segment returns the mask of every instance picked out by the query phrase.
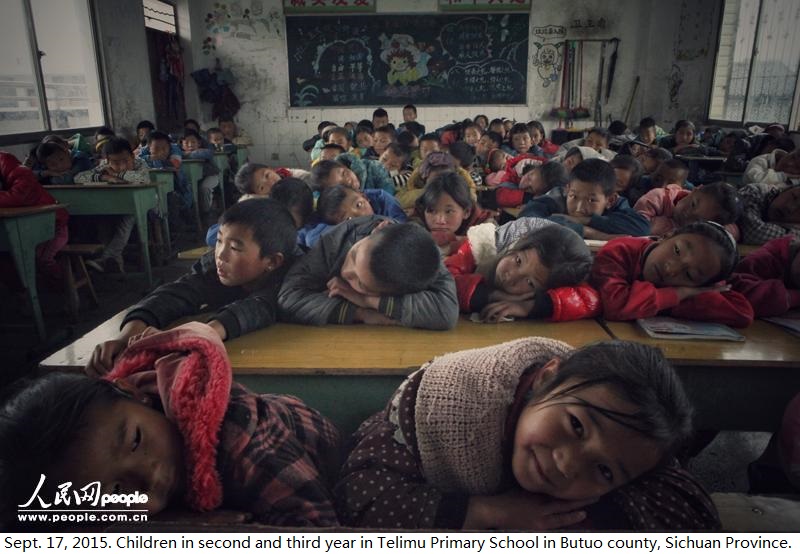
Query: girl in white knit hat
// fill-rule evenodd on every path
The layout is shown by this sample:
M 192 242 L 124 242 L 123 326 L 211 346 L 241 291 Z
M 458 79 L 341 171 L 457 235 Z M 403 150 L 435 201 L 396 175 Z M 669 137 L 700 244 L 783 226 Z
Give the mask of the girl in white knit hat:
M 438 357 L 410 376 L 396 391 L 385 410 L 364 422 L 354 436 L 355 447 L 344 466 L 335 493 L 340 521 L 347 526 L 394 528 L 552 529 L 577 525 L 590 528 L 687 529 L 717 528 L 720 522 L 708 496 L 685 471 L 671 467 L 674 452 L 690 434 L 692 410 L 677 375 L 657 349 L 633 342 L 603 342 L 575 350 L 557 340 L 536 337 Z

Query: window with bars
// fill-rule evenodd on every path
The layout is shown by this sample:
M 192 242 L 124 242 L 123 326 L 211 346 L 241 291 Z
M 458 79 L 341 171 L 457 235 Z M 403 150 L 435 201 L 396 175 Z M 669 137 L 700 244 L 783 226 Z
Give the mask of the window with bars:
M 104 110 L 89 0 L 3 0 L 0 4 L 0 34 L 3 38 L 3 54 L 0 58 L 0 136 L 4 136 L 4 142 L 33 133 L 71 130 L 104 125 Z
M 788 124 L 791 118 L 800 68 L 800 35 L 797 31 L 800 26 L 800 3 L 795 0 L 726 0 L 722 22 L 709 111 L 709 120 L 742 124 L 746 122 Z
M 176 18 L 174 5 L 160 0 L 142 0 L 144 9 L 145 26 L 157 30 L 167 32 L 172 34 L 176 34 Z

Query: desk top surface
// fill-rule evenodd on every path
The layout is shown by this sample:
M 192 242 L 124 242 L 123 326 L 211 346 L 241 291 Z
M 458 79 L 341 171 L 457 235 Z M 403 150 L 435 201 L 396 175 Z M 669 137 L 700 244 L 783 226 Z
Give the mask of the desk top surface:
M 213 249 L 211 246 L 201 246 L 196 248 L 195 248 L 178 252 L 177 259 L 182 260 L 198 260 L 205 254 Z
M 521 321 L 494 325 L 473 323 L 462 318 L 455 330 L 444 332 L 402 328 L 359 325 L 314 327 L 289 324 L 280 324 L 245 335 L 225 343 L 235 374 L 295 375 L 314 374 L 387 375 L 403 375 L 436 356 L 449 352 L 481 347 L 529 336 L 543 336 L 562 340 L 576 347 L 598 340 L 605 340 L 610 337 L 596 321 L 588 320 L 554 324 L 540 321 Z M 49 369 L 75 369 L 84 367 L 97 343 L 116 337 L 126 311 L 122 311 L 73 343 L 48 357 L 39 365 Z
M 0 218 L 4 218 L 17 217 L 42 213 L 52 212 L 58 209 L 67 207 L 67 204 L 52 204 L 48 205 L 30 206 L 7 208 L 0 208 Z
M 155 183 L 88 183 L 84 184 L 73 184 L 51 185 L 46 185 L 43 187 L 47 190 L 111 190 L 152 188 L 157 187 Z
M 635 322 L 605 322 L 609 329 L 616 338 L 624 340 L 632 340 L 661 348 L 668 359 L 678 366 L 742 366 L 764 368 L 800 368 L 800 340 L 775 325 L 757 319 L 749 328 L 737 330 L 747 338 L 745 342 L 699 340 L 675 340 L 650 338 Z

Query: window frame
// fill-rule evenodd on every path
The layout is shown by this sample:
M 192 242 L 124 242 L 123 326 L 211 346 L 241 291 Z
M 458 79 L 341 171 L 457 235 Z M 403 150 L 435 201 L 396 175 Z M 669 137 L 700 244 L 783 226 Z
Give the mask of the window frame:
M 759 125 L 763 127 L 772 123 L 780 123 L 790 130 L 800 124 L 800 61 L 796 69 L 795 84 L 788 121 L 754 121 L 746 119 L 747 105 L 750 93 L 750 87 L 758 42 L 761 32 L 761 17 L 764 4 L 764 0 L 759 0 L 758 12 L 756 22 L 755 34 L 752 47 L 745 91 L 744 104 L 741 121 L 737 120 L 714 119 L 710 117 L 712 103 L 714 96 L 715 78 L 717 70 L 717 61 L 719 56 L 722 37 L 722 27 L 724 19 L 725 7 L 727 0 L 723 0 L 719 16 L 717 42 L 714 58 L 714 68 L 710 84 L 708 98 L 706 105 L 706 120 L 708 124 L 726 127 L 743 127 L 753 125 Z
M 108 86 L 104 73 L 105 60 L 100 46 L 95 9 L 95 0 L 85 0 L 91 31 L 91 43 L 95 53 L 97 76 L 100 83 L 100 94 L 103 124 L 86 127 L 53 130 L 49 112 L 41 63 L 41 59 L 30 0 L 21 0 L 25 16 L 25 23 L 31 50 L 30 54 L 33 64 L 34 82 L 37 87 L 40 113 L 43 117 L 45 129 L 40 131 L 33 131 L 21 133 L 0 134 L 0 146 L 15 145 L 40 141 L 44 137 L 51 134 L 92 134 L 102 126 L 107 126 L 109 110 L 108 99 Z

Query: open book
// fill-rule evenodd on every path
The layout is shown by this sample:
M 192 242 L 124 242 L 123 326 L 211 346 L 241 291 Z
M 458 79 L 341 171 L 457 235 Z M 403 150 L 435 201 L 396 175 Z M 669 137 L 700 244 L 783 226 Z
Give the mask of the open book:
M 650 337 L 667 339 L 692 340 L 715 340 L 744 341 L 745 337 L 730 327 L 723 324 L 685 320 L 668 317 L 650 317 L 652 318 L 637 319 L 637 323 Z
M 792 310 L 781 316 L 763 318 L 764 320 L 780 326 L 795 336 L 800 336 L 800 310 Z

